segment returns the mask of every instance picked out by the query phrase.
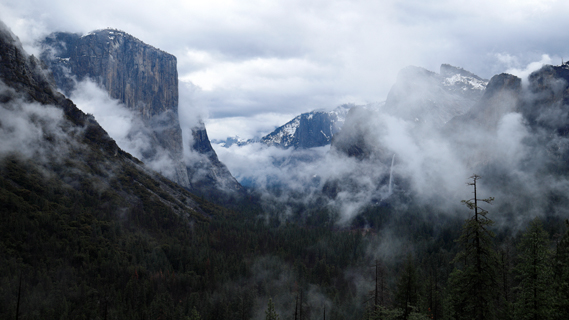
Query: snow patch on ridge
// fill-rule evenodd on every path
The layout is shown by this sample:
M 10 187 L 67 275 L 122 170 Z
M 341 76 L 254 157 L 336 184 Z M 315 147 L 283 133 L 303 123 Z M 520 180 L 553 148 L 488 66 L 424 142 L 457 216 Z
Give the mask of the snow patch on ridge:
M 458 85 L 463 86 L 463 90 L 467 90 L 467 86 L 475 90 L 484 90 L 489 82 L 481 80 L 471 77 L 465 76 L 458 74 L 452 76 L 444 79 L 443 82 L 443 86 L 454 86 Z

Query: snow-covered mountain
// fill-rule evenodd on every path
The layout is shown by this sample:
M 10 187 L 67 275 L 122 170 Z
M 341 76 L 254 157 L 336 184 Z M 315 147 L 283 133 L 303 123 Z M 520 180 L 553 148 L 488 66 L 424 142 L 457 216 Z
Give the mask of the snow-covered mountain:
M 277 128 L 272 132 L 260 139 L 253 139 L 245 140 L 238 137 L 230 137 L 225 140 L 215 140 L 211 142 L 226 148 L 235 145 L 241 146 L 253 143 L 261 143 L 270 146 L 276 146 L 282 148 L 293 148 L 304 149 L 324 146 L 330 144 L 334 135 L 340 130 L 350 109 L 356 105 L 353 104 L 345 104 L 337 107 L 331 111 L 314 111 L 301 114 L 285 124 Z
M 234 145 L 241 146 L 243 146 L 251 143 L 255 143 L 261 141 L 257 138 L 258 139 L 245 139 L 239 137 L 239 136 L 235 136 L 233 137 L 229 137 L 224 140 L 214 139 L 212 139 L 210 143 L 218 145 L 225 148 L 228 148 Z

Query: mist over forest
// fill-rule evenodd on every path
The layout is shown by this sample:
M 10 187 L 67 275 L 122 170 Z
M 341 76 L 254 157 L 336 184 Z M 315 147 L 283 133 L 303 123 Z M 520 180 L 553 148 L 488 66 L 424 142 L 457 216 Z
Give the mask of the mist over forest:
M 569 307 L 569 63 L 556 64 L 557 56 L 529 54 L 520 59 L 502 53 L 479 57 L 472 67 L 497 58 L 501 64 L 472 70 L 442 62 L 401 66 L 395 71 L 372 77 L 353 62 L 357 76 L 330 67 L 363 54 L 341 51 L 340 57 L 324 55 L 330 39 L 322 33 L 320 50 L 305 44 L 284 48 L 269 40 L 266 47 L 283 49 L 278 57 L 248 41 L 245 49 L 228 40 L 224 24 L 219 27 L 228 48 L 192 37 L 209 52 L 185 48 L 169 54 L 169 41 L 147 42 L 148 34 L 135 35 L 115 28 L 80 30 L 64 28 L 32 32 L 8 17 L 0 28 L 0 318 L 81 319 L 437 319 L 567 319 Z M 0 4 L 8 12 L 20 12 L 20 4 Z M 379 58 L 392 56 L 383 53 L 373 65 L 389 64 Z M 351 26 L 349 14 L 337 18 Z M 403 27 L 396 33 L 405 38 L 409 29 Z M 21 41 L 12 29 L 25 30 Z M 384 87 L 375 90 L 370 79 Z M 275 18 L 275 28 L 284 22 Z

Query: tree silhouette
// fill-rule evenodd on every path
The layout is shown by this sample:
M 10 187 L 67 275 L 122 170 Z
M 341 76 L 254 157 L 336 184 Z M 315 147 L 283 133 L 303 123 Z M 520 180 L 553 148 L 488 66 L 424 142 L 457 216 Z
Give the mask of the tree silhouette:
M 274 304 L 272 300 L 272 298 L 270 298 L 268 302 L 267 308 L 265 312 L 266 316 L 265 320 L 278 320 L 280 319 L 274 308 Z
M 483 199 L 478 198 L 477 183 L 481 176 L 473 175 L 468 185 L 473 186 L 474 197 L 468 200 L 461 200 L 465 205 L 473 211 L 473 215 L 464 223 L 461 235 L 457 241 L 462 249 L 454 258 L 455 269 L 450 276 L 450 282 L 452 293 L 451 299 L 456 319 L 468 319 L 485 320 L 494 318 L 496 295 L 497 290 L 496 271 L 498 263 L 496 254 L 493 248 L 494 233 L 488 229 L 493 223 L 487 216 L 488 212 L 479 206 L 479 202 L 490 203 L 495 199 L 491 197 Z

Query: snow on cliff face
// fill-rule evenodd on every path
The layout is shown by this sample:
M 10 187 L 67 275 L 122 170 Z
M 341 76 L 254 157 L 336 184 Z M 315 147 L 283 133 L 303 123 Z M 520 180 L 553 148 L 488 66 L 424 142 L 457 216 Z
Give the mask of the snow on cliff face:
M 302 114 L 296 117 L 284 125 L 262 138 L 260 142 L 270 146 L 277 146 L 283 148 L 307 148 L 318 147 L 330 144 L 332 138 L 335 133 L 339 131 L 344 122 L 349 109 L 355 105 L 346 104 L 338 107 L 331 111 L 314 111 Z
M 474 90 L 479 90 L 484 91 L 488 83 L 488 81 L 477 79 L 473 77 L 465 76 L 460 74 L 456 74 L 444 79 L 442 84 L 445 86 L 460 86 L 464 91 L 469 89 Z
M 290 122 L 284 125 L 282 131 L 277 135 L 282 138 L 284 136 L 294 136 L 300 124 L 300 117 L 302 116 L 298 116 L 295 118 Z M 311 114 L 309 119 L 313 118 Z
M 284 125 L 278 128 L 274 131 L 261 139 L 261 142 L 270 146 L 272 145 L 279 146 L 286 148 L 290 147 L 292 145 L 294 137 L 300 125 L 301 118 L 304 114 L 296 117 Z

